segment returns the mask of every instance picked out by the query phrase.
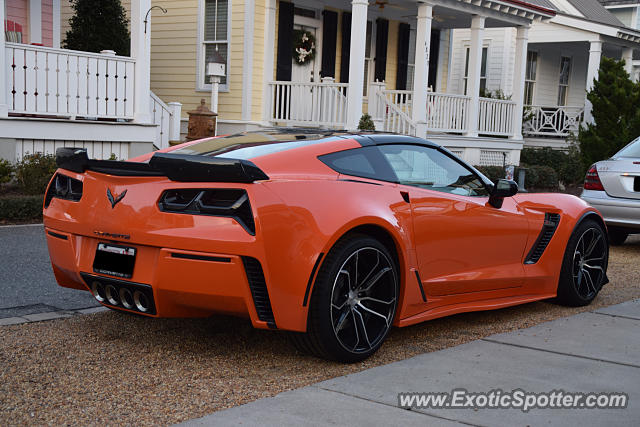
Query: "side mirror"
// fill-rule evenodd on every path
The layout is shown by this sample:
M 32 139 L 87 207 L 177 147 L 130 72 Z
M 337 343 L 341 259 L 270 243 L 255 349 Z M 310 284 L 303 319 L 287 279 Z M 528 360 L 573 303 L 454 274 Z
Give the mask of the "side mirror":
M 518 187 L 517 183 L 511 180 L 499 179 L 494 185 L 489 198 L 489 204 L 494 207 L 498 209 L 502 208 L 503 201 L 505 197 L 511 197 L 518 193 Z

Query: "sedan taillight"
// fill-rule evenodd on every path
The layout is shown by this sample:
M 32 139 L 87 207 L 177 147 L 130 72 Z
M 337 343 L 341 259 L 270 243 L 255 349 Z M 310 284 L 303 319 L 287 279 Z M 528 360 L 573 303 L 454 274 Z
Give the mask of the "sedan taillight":
M 57 173 L 53 178 L 45 197 L 44 207 L 47 208 L 53 198 L 62 199 L 77 202 L 81 199 L 83 191 L 83 185 L 82 181 L 69 177 L 63 174 Z
M 228 217 L 235 219 L 243 228 L 253 235 L 255 234 L 255 226 L 254 219 L 248 196 L 246 191 L 242 189 L 172 189 L 163 192 L 158 203 L 159 209 L 164 212 L 178 213 L 196 215 L 204 215 Z
M 598 172 L 595 164 L 589 168 L 586 174 L 584 185 L 584 190 L 589 190 L 604 191 L 604 188 L 598 174 Z

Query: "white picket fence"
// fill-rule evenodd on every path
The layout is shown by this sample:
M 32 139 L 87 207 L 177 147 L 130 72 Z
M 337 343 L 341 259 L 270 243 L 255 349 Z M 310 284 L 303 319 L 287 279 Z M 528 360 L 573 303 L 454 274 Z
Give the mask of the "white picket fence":
M 6 43 L 5 49 L 7 73 L 7 94 L 10 113 L 39 115 L 43 116 L 82 117 L 132 120 L 134 113 L 134 79 L 135 67 L 133 58 L 12 43 Z
M 534 105 L 530 106 L 525 106 L 525 119 L 523 127 L 523 133 L 527 135 L 538 136 L 567 137 L 571 133 L 577 133 L 581 124 L 584 119 L 584 106 L 547 106 Z
M 326 78 L 320 83 L 307 83 L 283 81 L 269 82 L 270 92 L 270 104 L 268 121 L 275 123 L 284 123 L 288 125 L 319 126 L 333 128 L 343 128 L 346 124 L 346 110 L 347 102 L 346 98 L 348 83 L 335 83 L 331 78 Z

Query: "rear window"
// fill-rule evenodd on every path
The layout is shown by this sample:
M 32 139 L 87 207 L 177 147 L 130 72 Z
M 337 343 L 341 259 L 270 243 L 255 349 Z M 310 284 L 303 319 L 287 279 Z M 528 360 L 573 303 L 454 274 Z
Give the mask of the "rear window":
M 276 131 L 266 131 L 264 132 L 250 132 L 203 140 L 204 141 L 173 151 L 171 153 L 194 155 L 211 156 L 244 160 L 249 160 L 258 157 L 307 145 L 325 142 L 332 133 L 325 133 L 317 132 L 313 133 Z
M 640 158 L 640 136 L 633 141 L 617 153 L 614 157 Z
M 319 156 L 320 160 L 332 169 L 342 174 L 385 181 L 393 182 L 397 182 L 397 177 L 387 162 L 381 154 L 377 147 L 372 146 L 367 147 L 352 149 Z

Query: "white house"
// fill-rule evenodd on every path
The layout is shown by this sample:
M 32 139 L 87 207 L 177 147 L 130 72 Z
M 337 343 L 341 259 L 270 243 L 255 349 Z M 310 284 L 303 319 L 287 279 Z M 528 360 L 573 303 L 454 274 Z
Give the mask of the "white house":
M 108 158 L 112 155 L 124 159 L 159 148 L 168 146 L 169 140 L 179 140 L 180 103 L 165 104 L 150 91 L 150 32 L 145 33 L 143 24 L 150 2 L 133 1 L 130 9 L 131 27 L 131 57 L 123 57 L 109 51 L 99 54 L 61 49 L 61 0 L 0 0 L 0 21 L 5 26 L 0 41 L 0 157 L 14 161 L 20 159 L 24 154 L 37 152 L 54 153 L 56 148 L 63 146 L 87 147 L 90 155 L 96 158 Z
M 590 119 L 590 106 L 585 96 L 597 76 L 601 55 L 626 60 L 627 72 L 636 79 L 637 71 L 632 60 L 634 52 L 640 49 L 640 31 L 624 24 L 595 0 L 536 0 L 541 4 L 556 11 L 556 16 L 545 22 L 537 22 L 532 25 L 529 34 L 525 72 L 524 103 L 526 107 L 523 134 L 527 145 L 566 148 L 569 133 L 576 133 L 581 122 Z M 490 91 L 500 90 L 510 95 L 509 68 L 511 68 L 509 51 L 516 42 L 516 36 L 510 30 L 488 30 L 483 41 L 486 51 L 486 88 Z M 454 51 L 454 70 L 451 74 L 454 91 L 464 94 L 464 46 L 469 37 L 469 31 L 456 30 L 453 37 Z
M 624 24 L 624 25 L 633 29 L 640 30 L 640 0 L 598 0 L 607 10 Z M 637 80 L 640 76 L 640 52 L 634 52 L 633 62 L 634 68 L 634 73 L 633 78 Z

